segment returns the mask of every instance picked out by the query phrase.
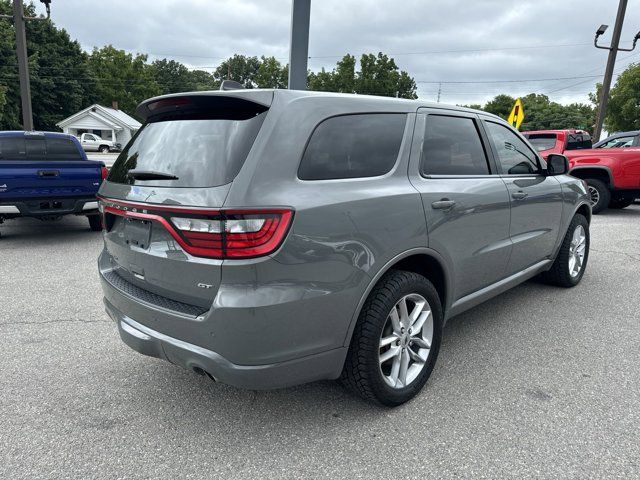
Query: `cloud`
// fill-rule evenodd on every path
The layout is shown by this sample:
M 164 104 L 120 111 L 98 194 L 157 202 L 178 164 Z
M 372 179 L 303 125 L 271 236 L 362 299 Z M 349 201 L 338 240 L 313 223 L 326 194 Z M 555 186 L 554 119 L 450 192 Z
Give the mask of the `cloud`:
M 396 1 L 368 0 L 312 0 L 309 67 L 314 70 L 331 69 L 342 55 L 382 51 L 391 54 L 400 68 L 406 70 L 417 80 L 421 97 L 435 100 L 440 89 L 441 101 L 448 103 L 482 103 L 499 93 L 519 95 L 531 92 L 548 93 L 553 100 L 564 102 L 587 102 L 587 94 L 601 77 L 517 83 L 447 83 L 458 81 L 525 80 L 602 75 L 608 51 L 595 49 L 591 43 L 596 28 L 603 22 L 613 26 L 618 3 L 613 0 L 554 0 L 418 0 Z M 151 58 L 173 58 L 194 67 L 211 69 L 223 59 L 235 53 L 274 56 L 283 61 L 287 61 L 291 0 L 111 0 L 107 2 L 88 2 L 80 0 L 66 0 L 52 3 L 52 16 L 57 25 L 66 29 L 87 50 L 109 44 L 133 52 L 149 53 Z M 630 0 L 622 36 L 626 46 L 640 27 L 640 0 Z M 620 52 L 616 70 L 640 59 L 640 54 L 629 55 Z M 611 28 L 602 40 L 610 41 Z

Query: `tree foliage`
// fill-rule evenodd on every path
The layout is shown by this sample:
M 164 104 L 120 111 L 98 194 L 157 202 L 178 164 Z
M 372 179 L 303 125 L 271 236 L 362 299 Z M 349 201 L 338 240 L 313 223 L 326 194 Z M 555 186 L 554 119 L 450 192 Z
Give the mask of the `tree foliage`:
M 640 130 L 640 63 L 635 63 L 626 68 L 620 75 L 610 93 L 605 120 L 605 126 L 608 132 L 635 130 Z
M 95 83 L 91 76 L 87 63 L 87 55 L 82 50 L 78 42 L 71 40 L 67 32 L 63 29 L 56 28 L 51 22 L 37 21 L 28 21 L 26 25 L 27 46 L 34 124 L 35 128 L 45 130 L 57 130 L 55 123 L 78 111 L 95 98 Z M 12 22 L 0 20 L 0 91 L 6 92 L 0 96 L 4 98 L 4 104 L 0 112 L 0 128 L 9 129 L 22 129 L 19 82 L 17 60 L 15 52 L 15 32 Z M 0 0 L 0 13 L 11 14 L 12 10 L 9 0 Z M 35 16 L 35 7 L 31 4 L 25 7 L 25 15 Z
M 592 131 L 595 118 L 595 109 L 591 105 L 576 103 L 565 105 L 550 101 L 547 95 L 531 93 L 520 98 L 524 109 L 525 117 L 520 129 L 520 131 L 554 129 L 569 129 L 574 128 Z M 515 98 L 501 93 L 488 102 L 480 109 L 507 119 L 515 102 Z M 478 108 L 480 105 L 470 105 L 471 108 Z
M 362 54 L 360 61 L 360 70 L 356 71 L 356 60 L 354 56 L 347 54 L 340 60 L 331 72 L 324 69 L 317 73 L 310 73 L 308 77 L 308 86 L 309 90 L 378 95 L 413 99 L 417 98 L 415 81 L 406 71 L 400 71 L 393 59 L 380 52 L 376 55 L 372 54 Z

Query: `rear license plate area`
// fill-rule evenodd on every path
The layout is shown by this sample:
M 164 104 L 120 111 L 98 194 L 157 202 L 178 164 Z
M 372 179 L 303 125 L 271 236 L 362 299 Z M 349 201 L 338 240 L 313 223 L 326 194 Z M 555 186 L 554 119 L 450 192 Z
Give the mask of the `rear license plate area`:
M 125 243 L 128 245 L 135 246 L 142 249 L 148 248 L 150 242 L 151 230 L 151 221 L 145 220 L 141 220 L 130 218 L 125 218 L 123 231 Z

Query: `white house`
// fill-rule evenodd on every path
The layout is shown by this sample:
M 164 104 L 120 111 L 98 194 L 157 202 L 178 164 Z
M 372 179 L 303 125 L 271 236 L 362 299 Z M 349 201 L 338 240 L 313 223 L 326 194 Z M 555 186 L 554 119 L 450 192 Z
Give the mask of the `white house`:
M 112 109 L 98 104 L 94 104 L 67 118 L 56 124 L 63 132 L 77 136 L 83 133 L 92 133 L 97 135 L 106 140 L 111 140 L 124 146 L 141 126 L 139 122 L 124 112 L 117 108 L 117 104 L 115 101 Z

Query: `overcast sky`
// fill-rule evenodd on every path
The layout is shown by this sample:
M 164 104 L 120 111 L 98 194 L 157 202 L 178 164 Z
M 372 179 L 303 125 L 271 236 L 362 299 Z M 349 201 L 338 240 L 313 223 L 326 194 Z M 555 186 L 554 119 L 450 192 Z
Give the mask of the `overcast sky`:
M 563 103 L 588 101 L 587 94 L 602 77 L 608 51 L 595 49 L 592 43 L 595 30 L 602 23 L 611 27 L 601 39 L 608 46 L 619 0 L 412 0 L 400 1 L 366 0 L 312 0 L 309 54 L 311 70 L 331 69 L 345 53 L 359 54 L 382 51 L 394 57 L 398 66 L 416 79 L 420 98 L 435 100 L 441 82 L 441 101 L 447 103 L 483 103 L 500 92 L 516 96 L 532 92 L 548 94 L 552 99 Z M 235 53 L 274 56 L 283 62 L 287 62 L 291 0 L 111 0 L 107 1 L 53 0 L 51 9 L 54 22 L 65 29 L 87 50 L 109 44 L 124 50 L 149 54 L 151 60 L 166 57 L 210 71 L 223 59 Z M 628 47 L 640 25 L 640 0 L 629 0 L 622 36 L 622 46 Z M 617 72 L 640 58 L 640 44 L 637 52 L 618 53 Z M 496 80 L 528 80 L 524 82 L 496 83 Z M 530 81 L 557 78 L 563 79 L 551 81 Z M 488 83 L 447 83 L 447 82 L 483 82 Z

